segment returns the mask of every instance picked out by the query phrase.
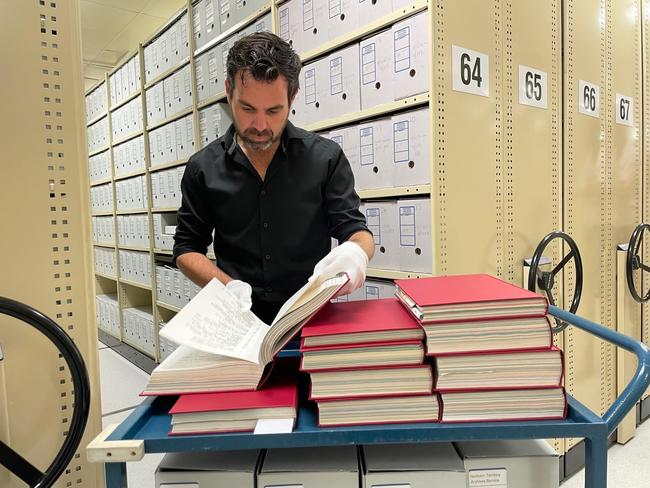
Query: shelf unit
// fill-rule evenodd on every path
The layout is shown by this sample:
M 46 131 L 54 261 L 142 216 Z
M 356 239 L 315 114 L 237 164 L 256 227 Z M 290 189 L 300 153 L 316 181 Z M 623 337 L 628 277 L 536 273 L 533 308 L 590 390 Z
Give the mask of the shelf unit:
M 180 308 L 166 303 L 158 297 L 156 282 L 156 264 L 168 264 L 171 250 L 157 248 L 154 244 L 154 214 L 168 215 L 177 211 L 177 206 L 154 206 L 152 178 L 162 171 L 183 167 L 187 157 L 152 165 L 150 132 L 164 128 L 189 115 L 193 122 L 194 150 L 202 146 L 200 140 L 199 111 L 227 99 L 224 90 L 204 100 L 198 101 L 196 70 L 196 58 L 233 38 L 270 12 L 273 32 L 279 32 L 278 8 L 283 2 L 261 2 L 255 10 L 197 48 L 194 28 L 200 24 L 194 17 L 206 14 L 198 11 L 199 1 L 188 0 L 187 5 L 171 17 L 167 23 L 144 41 L 98 84 L 89 91 L 88 95 L 102 85 L 106 87 L 106 111 L 89 122 L 94 123 L 107 116 L 109 145 L 91 154 L 98 154 L 108 149 L 111 176 L 92 183 L 93 187 L 105 184 L 112 184 L 114 207 L 113 211 L 93 214 L 97 216 L 109 216 L 114 218 L 114 243 L 93 243 L 97 247 L 115 249 L 116 277 L 112 279 L 116 286 L 121 320 L 123 310 L 135 306 L 149 306 L 152 312 L 154 341 L 158 345 L 158 322 L 168 320 Z M 315 49 L 300 54 L 302 62 L 307 64 L 336 52 L 411 16 L 429 10 L 429 1 L 417 0 L 353 30 L 345 36 L 339 36 Z M 189 66 L 190 73 L 191 106 L 152 122 L 147 122 L 147 105 L 155 96 L 147 96 L 147 91 L 163 85 L 176 73 Z M 431 96 L 429 92 L 390 102 L 307 125 L 306 129 L 314 131 L 329 131 L 348 125 L 361 123 L 428 106 Z M 187 39 L 189 55 L 180 59 L 173 65 L 147 79 L 147 49 L 152 53 L 152 45 L 167 36 L 184 17 L 187 30 L 181 39 Z M 116 210 L 116 184 L 143 175 L 146 181 L 147 208 L 128 210 Z M 150 286 L 119 277 L 121 250 L 148 254 L 151 268 Z M 144 168 L 120 174 L 115 173 L 115 147 L 140 136 L 144 137 Z M 119 244 L 118 217 L 146 215 L 149 247 Z M 141 101 L 142 129 L 113 140 L 112 115 L 139 97 Z M 423 184 L 358 191 L 360 196 L 365 201 L 414 197 L 430 197 L 432 184 Z M 369 268 L 368 278 L 388 281 L 400 278 L 429 276 L 429 273 Z M 132 82 L 133 75 L 138 79 L 130 91 L 116 86 L 126 79 Z M 135 346 L 156 361 L 160 360 L 159 349 L 152 355 Z M 97 280 L 111 279 L 103 273 L 96 273 Z M 130 74 L 118 79 L 117 72 L 126 73 L 131 69 Z M 207 257 L 214 259 L 214 253 L 210 252 Z

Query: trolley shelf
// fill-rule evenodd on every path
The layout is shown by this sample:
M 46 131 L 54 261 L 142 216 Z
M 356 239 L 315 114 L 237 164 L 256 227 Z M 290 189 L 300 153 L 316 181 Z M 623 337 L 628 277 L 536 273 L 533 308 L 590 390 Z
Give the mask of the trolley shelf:
M 139 460 L 144 453 L 152 453 L 318 446 L 349 444 L 439 442 L 470 440 L 550 438 L 585 438 L 585 487 L 590 488 L 606 488 L 608 436 L 637 402 L 650 382 L 650 350 L 644 344 L 607 328 L 551 306 L 548 311 L 556 317 L 633 353 L 638 357 L 637 373 L 602 418 L 567 394 L 568 407 L 566 420 L 463 423 L 426 423 L 371 425 L 340 427 L 318 427 L 315 404 L 303 400 L 300 406 L 295 429 L 291 433 L 257 435 L 250 433 L 174 436 L 168 436 L 172 420 L 168 412 L 176 397 L 147 398 L 129 417 L 113 430 L 108 427 L 88 448 L 88 455 L 95 460 L 113 461 L 105 464 L 107 488 L 122 488 L 126 486 L 126 460 Z M 284 350 L 282 355 L 296 355 L 296 350 Z

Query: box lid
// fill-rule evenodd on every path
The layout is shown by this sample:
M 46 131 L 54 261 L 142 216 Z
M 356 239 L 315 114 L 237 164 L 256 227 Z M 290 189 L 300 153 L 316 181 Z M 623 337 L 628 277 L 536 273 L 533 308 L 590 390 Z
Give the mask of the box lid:
M 455 443 L 461 456 L 466 459 L 473 458 L 515 458 L 541 456 L 549 456 L 558 457 L 557 453 L 546 441 L 538 439 L 523 439 L 521 440 L 469 441 Z
M 324 446 L 324 447 L 268 449 L 259 473 L 290 472 L 358 472 L 358 466 L 356 446 Z
M 466 471 L 462 460 L 451 443 L 412 443 L 410 444 L 375 444 L 363 446 L 364 465 L 366 473 L 378 472 L 401 471 Z
M 162 471 L 222 471 L 235 472 L 254 473 L 259 456 L 260 450 L 239 450 L 235 451 L 190 452 L 169 453 L 165 455 L 159 465 L 158 469 Z

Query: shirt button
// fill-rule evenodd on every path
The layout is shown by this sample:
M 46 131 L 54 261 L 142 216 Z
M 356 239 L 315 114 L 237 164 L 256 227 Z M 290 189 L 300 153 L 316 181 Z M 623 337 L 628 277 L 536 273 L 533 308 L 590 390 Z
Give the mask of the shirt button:
M 265 196 L 266 194 L 266 190 L 261 190 L 260 194 L 262 195 L 260 196 Z
M 271 293 L 273 291 L 272 287 L 266 287 L 265 290 L 267 293 Z
M 271 255 L 270 254 L 266 254 L 265 257 L 265 258 L 267 261 L 271 259 Z
M 264 222 L 263 225 L 263 226 L 266 230 L 269 226 L 269 223 L 268 222 Z

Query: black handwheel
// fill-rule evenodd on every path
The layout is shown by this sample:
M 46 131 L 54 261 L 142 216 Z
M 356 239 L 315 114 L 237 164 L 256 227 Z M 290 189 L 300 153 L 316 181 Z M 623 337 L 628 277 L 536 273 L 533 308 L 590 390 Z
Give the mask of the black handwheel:
M 0 441 L 0 463 L 32 488 L 50 488 L 66 468 L 74 455 L 82 438 L 88 418 L 90 405 L 90 386 L 86 368 L 81 354 L 69 336 L 52 320 L 38 311 L 22 303 L 0 296 L 0 314 L 8 315 L 31 325 L 41 332 L 56 346 L 68 365 L 72 378 L 74 390 L 74 399 L 72 420 L 70 424 L 70 429 L 58 453 L 51 464 L 43 473 L 7 445 Z M 4 361 L 10 361 L 11 357 L 5 357 Z
M 640 294 L 634 283 L 634 278 L 633 274 L 635 270 L 641 269 L 643 271 L 650 272 L 650 267 L 643 263 L 639 254 L 640 247 L 643 240 L 644 231 L 650 230 L 650 224 L 642 223 L 636 227 L 631 236 L 628 246 L 626 260 L 626 277 L 629 290 L 632 296 L 637 302 L 642 303 L 647 302 L 650 298 L 650 288 L 646 294 Z
M 563 232 L 552 232 L 545 236 L 540 242 L 535 250 L 531 261 L 527 287 L 531 291 L 536 291 L 536 285 L 545 292 L 551 305 L 556 306 L 552 290 L 555 283 L 556 275 L 573 259 L 576 275 L 576 283 L 574 293 L 569 312 L 576 313 L 578 308 L 581 296 L 583 283 L 583 270 L 581 257 L 577 246 L 574 240 L 567 234 Z M 568 254 L 549 272 L 540 270 L 540 262 L 545 249 L 555 239 L 560 239 L 566 242 L 569 248 Z M 553 329 L 553 333 L 559 333 L 569 325 L 555 317 L 556 326 Z

